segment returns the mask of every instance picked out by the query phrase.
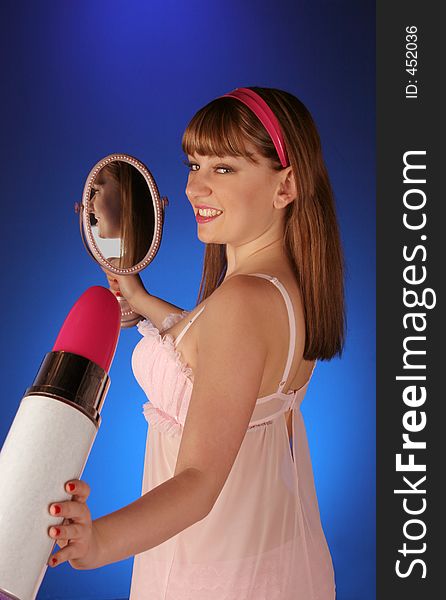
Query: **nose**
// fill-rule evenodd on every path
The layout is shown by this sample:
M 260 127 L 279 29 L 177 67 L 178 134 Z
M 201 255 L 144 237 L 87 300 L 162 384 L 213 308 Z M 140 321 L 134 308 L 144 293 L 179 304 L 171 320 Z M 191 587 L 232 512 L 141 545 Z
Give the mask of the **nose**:
M 211 189 L 208 183 L 204 174 L 200 173 L 200 171 L 196 171 L 191 173 L 190 171 L 185 191 L 187 196 L 190 200 L 195 200 L 209 196 L 211 193 Z

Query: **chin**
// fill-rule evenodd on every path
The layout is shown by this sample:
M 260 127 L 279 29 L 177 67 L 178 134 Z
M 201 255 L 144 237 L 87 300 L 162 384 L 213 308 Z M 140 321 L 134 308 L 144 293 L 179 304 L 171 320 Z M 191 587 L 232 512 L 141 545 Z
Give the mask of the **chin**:
M 227 242 L 219 240 L 214 234 L 214 236 L 210 234 L 208 235 L 202 233 L 204 232 L 200 232 L 196 235 L 201 242 L 209 244 L 223 244 Z

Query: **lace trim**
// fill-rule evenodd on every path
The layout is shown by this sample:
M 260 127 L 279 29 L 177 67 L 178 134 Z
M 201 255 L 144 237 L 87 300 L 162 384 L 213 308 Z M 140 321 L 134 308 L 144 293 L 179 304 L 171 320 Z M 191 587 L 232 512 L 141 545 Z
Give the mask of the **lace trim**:
M 272 425 L 273 421 L 272 420 L 268 420 L 261 423 L 253 425 L 249 425 L 247 429 L 247 431 L 250 431 L 256 428 L 260 427 L 264 427 L 270 425 Z
M 148 326 L 149 329 L 153 328 L 161 333 L 168 329 L 181 320 L 188 314 L 192 311 L 183 310 L 182 313 L 169 313 L 164 319 L 161 325 L 160 329 L 156 328 L 152 321 L 148 318 L 142 320 L 137 323 L 137 328 L 143 336 L 145 331 Z
M 143 406 L 143 413 L 149 425 L 161 432 L 171 436 L 177 436 L 182 434 L 184 426 L 177 418 L 156 407 L 151 402 L 146 402 Z M 260 427 L 264 428 L 265 427 L 273 424 L 272 419 L 259 424 L 248 426 L 247 433 Z
M 143 413 L 150 426 L 152 426 L 159 431 L 170 436 L 177 436 L 181 434 L 183 427 L 181 423 L 177 419 L 166 413 L 162 410 L 154 406 L 149 401 L 143 405 Z
M 157 343 L 169 353 L 173 359 L 178 369 L 192 385 L 193 381 L 193 371 L 191 367 L 185 364 L 180 353 L 176 348 L 174 344 L 175 341 L 172 335 L 168 333 L 163 335 L 159 332 L 165 331 L 166 327 L 159 329 L 148 319 L 145 319 L 137 324 L 138 331 L 144 336 L 152 336 L 156 339 Z M 183 311 L 183 315 L 182 317 L 177 313 L 170 314 L 164 319 L 163 323 L 172 323 L 172 318 L 176 323 L 183 318 L 190 311 Z
M 165 318 L 162 323 L 160 330 L 162 332 L 170 328 L 175 324 L 181 320 L 192 311 L 183 310 L 182 313 L 169 313 Z

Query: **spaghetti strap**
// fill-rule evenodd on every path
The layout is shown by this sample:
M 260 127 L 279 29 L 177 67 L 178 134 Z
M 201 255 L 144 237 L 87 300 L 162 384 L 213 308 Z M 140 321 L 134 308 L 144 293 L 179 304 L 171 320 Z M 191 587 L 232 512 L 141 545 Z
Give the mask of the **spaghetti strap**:
M 182 330 L 175 340 L 174 345 L 176 347 L 184 335 L 192 324 L 202 312 L 204 309 L 206 305 L 203 305 L 203 306 L 194 316 L 187 324 Z
M 288 315 L 290 330 L 290 338 L 289 349 L 285 368 L 276 393 L 282 393 L 284 387 L 287 381 L 291 367 L 294 354 L 296 335 L 295 319 L 292 301 L 285 287 L 275 276 L 259 273 L 250 273 L 249 275 L 262 277 L 270 281 L 278 288 L 285 300 Z

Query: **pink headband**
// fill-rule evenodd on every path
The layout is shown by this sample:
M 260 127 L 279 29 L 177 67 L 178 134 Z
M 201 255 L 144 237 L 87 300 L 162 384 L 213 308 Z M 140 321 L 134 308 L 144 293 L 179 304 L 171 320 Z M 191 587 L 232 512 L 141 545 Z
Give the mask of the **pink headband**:
M 261 96 L 249 88 L 237 88 L 221 97 L 229 97 L 237 99 L 247 106 L 258 118 L 265 128 L 269 135 L 275 147 L 282 166 L 285 167 L 289 164 L 284 140 L 281 128 L 277 118 L 271 109 Z

